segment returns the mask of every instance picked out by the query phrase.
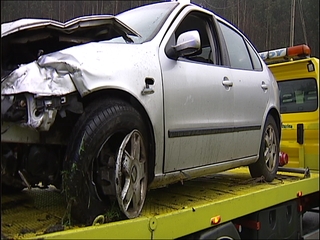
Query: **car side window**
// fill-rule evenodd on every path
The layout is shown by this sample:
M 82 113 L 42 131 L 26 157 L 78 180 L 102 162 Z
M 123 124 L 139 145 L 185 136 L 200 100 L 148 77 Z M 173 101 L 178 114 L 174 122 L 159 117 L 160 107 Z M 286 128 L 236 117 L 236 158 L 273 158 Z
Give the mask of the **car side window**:
M 220 27 L 224 36 L 229 56 L 230 62 L 232 68 L 248 70 L 253 70 L 253 68 L 248 50 L 245 42 L 242 36 L 240 35 L 232 29 L 220 22 L 219 23 Z
M 212 36 L 208 34 L 210 34 L 210 26 L 208 22 L 207 17 L 202 14 L 194 12 L 191 12 L 184 18 L 178 27 L 175 32 L 175 41 L 177 41 L 178 36 L 183 33 L 189 31 L 193 30 L 197 30 L 199 33 L 201 42 L 201 46 L 200 50 L 190 56 L 184 57 L 185 58 L 194 61 L 199 62 L 210 63 L 214 63 L 214 52 L 212 46 L 211 47 L 212 41 Z

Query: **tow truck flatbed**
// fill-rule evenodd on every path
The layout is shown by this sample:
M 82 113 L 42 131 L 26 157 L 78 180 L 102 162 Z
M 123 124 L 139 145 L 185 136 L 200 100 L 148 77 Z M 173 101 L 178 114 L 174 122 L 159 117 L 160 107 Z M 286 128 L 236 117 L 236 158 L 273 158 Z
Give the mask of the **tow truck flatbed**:
M 141 216 L 135 219 L 124 220 L 91 226 L 64 227 L 61 223 L 67 208 L 63 196 L 59 191 L 50 188 L 45 190 L 40 189 L 24 190 L 20 194 L 10 195 L 2 195 L 2 238 L 15 239 L 19 238 L 64 239 L 89 239 L 98 238 L 121 239 L 175 239 L 214 226 L 212 219 L 218 215 L 220 220 L 218 225 L 263 209 L 298 198 L 298 193 L 302 191 L 302 196 L 319 192 L 319 171 L 311 171 L 309 176 L 304 174 L 284 172 L 278 172 L 277 178 L 269 184 L 260 178 L 252 179 L 247 168 L 244 167 L 173 185 L 160 189 L 150 190 Z

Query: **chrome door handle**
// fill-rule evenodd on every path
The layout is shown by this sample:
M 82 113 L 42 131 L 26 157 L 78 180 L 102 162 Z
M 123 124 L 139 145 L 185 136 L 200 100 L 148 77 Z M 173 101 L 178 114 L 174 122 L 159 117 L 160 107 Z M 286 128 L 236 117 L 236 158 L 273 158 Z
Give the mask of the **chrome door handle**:
M 268 85 L 263 81 L 262 82 L 261 87 L 263 90 L 267 90 L 268 89 Z
M 231 81 L 226 77 L 225 77 L 222 82 L 223 85 L 227 87 L 232 87 L 233 86 L 233 82 Z

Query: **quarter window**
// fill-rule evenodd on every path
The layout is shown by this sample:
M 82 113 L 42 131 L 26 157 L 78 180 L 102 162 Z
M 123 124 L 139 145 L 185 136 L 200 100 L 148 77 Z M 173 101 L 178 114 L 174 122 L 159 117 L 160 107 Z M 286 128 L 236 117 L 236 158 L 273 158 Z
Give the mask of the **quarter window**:
M 250 54 L 250 58 L 251 57 L 254 70 L 262 70 L 262 65 L 257 54 L 253 49 L 248 43 L 247 41 L 246 44 Z

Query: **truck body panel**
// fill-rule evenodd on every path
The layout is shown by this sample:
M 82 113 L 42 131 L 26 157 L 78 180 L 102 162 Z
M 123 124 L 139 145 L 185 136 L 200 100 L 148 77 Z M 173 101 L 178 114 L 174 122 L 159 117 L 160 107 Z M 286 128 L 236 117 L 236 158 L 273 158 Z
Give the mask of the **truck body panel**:
M 282 124 L 282 129 L 281 150 L 289 155 L 289 160 L 288 167 L 307 167 L 315 170 L 319 170 L 319 59 L 315 58 L 306 58 L 302 59 L 268 65 L 277 80 L 280 87 L 280 93 Z

